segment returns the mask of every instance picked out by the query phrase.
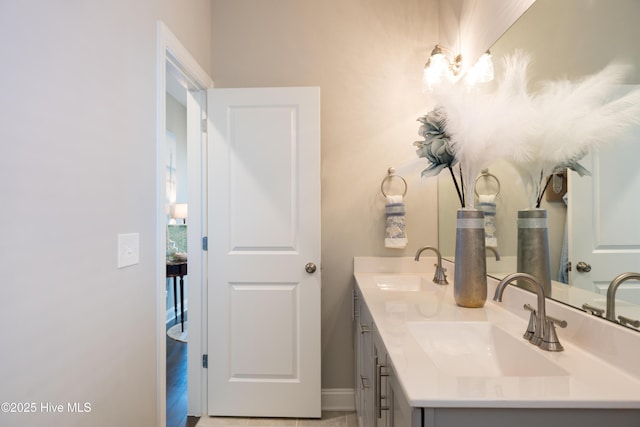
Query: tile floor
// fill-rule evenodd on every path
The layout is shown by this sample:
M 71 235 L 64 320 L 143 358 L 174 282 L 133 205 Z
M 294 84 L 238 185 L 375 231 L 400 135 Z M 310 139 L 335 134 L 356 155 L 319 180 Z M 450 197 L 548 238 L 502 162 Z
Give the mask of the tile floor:
M 357 427 L 357 419 L 355 413 L 351 412 L 327 412 L 322 413 L 322 419 L 285 419 L 263 418 L 242 418 L 220 417 L 201 417 L 196 426 L 197 427 L 230 427 L 234 426 L 259 427 L 289 427 L 293 426 L 302 427 L 307 426 L 311 427 L 315 426 L 348 427 Z

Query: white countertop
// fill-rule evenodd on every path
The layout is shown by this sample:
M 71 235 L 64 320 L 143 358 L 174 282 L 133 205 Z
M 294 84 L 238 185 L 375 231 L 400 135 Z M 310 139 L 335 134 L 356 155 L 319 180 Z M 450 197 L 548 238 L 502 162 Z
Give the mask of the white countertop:
M 357 257 L 354 261 L 354 275 L 390 358 L 398 380 L 411 406 L 416 407 L 536 408 L 640 408 L 640 370 L 638 360 L 640 345 L 640 334 L 551 301 L 547 301 L 547 314 L 567 320 L 569 327 L 557 330 L 565 352 L 548 352 L 531 345 L 532 349 L 566 371 L 566 375 L 544 376 L 508 376 L 456 375 L 456 365 L 444 370 L 433 362 L 408 329 L 408 322 L 487 321 L 519 339 L 526 330 L 528 314 L 522 308 L 523 301 L 535 306 L 535 295 L 510 286 L 505 290 L 502 303 L 491 301 L 498 281 L 488 278 L 488 298 L 485 307 L 472 309 L 456 306 L 453 297 L 453 265 L 447 265 L 448 286 L 432 284 L 435 258 L 423 257 L 418 264 L 411 258 L 381 258 Z M 421 291 L 405 291 L 381 290 L 376 283 L 376 277 L 382 274 L 424 275 L 427 279 Z

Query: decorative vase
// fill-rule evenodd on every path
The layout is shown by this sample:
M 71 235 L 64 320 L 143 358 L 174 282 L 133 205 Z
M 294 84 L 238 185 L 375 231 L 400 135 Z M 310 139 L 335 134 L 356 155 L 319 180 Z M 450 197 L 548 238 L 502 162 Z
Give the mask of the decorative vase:
M 455 256 L 454 297 L 456 304 L 463 307 L 476 308 L 483 307 L 486 301 L 487 293 L 486 260 L 484 226 L 484 212 L 474 209 L 459 209 L 457 213 Z
M 517 257 L 517 271 L 530 274 L 538 280 L 542 285 L 546 296 L 551 296 L 551 277 L 549 255 L 549 250 L 547 216 L 547 211 L 544 209 L 529 209 L 518 211 Z M 519 287 L 535 292 L 530 283 L 520 280 L 516 282 Z

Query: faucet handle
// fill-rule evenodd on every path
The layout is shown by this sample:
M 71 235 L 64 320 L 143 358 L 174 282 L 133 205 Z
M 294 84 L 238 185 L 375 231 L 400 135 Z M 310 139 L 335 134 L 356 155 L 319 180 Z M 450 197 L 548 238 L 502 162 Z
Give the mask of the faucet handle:
M 434 264 L 435 268 L 434 279 L 433 277 L 433 282 L 439 285 L 448 285 L 448 283 L 446 275 L 446 269 L 442 267 L 442 266 L 438 264 Z
M 597 315 L 595 316 L 603 317 L 605 310 L 597 307 L 595 307 L 587 303 L 586 303 L 582 305 L 582 308 L 587 311 L 591 312 L 592 315 Z
M 629 326 L 629 325 L 635 328 L 640 328 L 640 320 L 632 319 L 625 316 L 619 315 L 618 318 L 621 325 L 625 326 Z
M 565 320 L 561 320 L 551 316 L 547 315 L 546 318 L 553 324 L 562 328 L 566 328 L 568 324 Z
M 547 315 L 547 319 L 545 323 L 545 327 L 544 336 L 542 341 L 539 345 L 541 349 L 548 351 L 552 351 L 559 352 L 565 350 L 559 341 L 555 328 L 555 325 L 565 328 L 568 322 L 554 318 Z
M 535 327 L 537 320 L 537 315 L 536 311 L 533 307 L 528 304 L 524 304 L 523 308 L 531 312 L 529 319 L 529 321 L 526 332 L 522 337 L 530 342 L 535 333 Z

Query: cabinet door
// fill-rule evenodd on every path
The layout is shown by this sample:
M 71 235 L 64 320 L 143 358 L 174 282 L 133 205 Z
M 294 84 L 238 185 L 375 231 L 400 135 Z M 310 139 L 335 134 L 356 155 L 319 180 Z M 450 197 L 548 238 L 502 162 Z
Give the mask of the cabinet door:
M 422 422 L 421 409 L 417 408 L 412 408 L 405 397 L 394 373 L 393 367 L 389 366 L 387 370 L 388 374 L 387 380 L 389 391 L 389 402 L 390 410 L 388 427 L 422 427 Z
M 356 289 L 354 303 L 354 340 L 356 347 L 355 351 L 356 375 L 355 381 L 356 397 L 356 409 L 358 421 L 360 427 L 371 427 L 375 425 L 373 401 L 373 390 L 374 368 L 372 342 L 372 323 L 371 316 L 357 290 Z
M 362 298 L 360 293 L 356 286 L 352 292 L 352 315 L 353 343 L 354 365 L 354 377 L 355 405 L 356 413 L 358 420 L 358 426 L 363 427 L 361 416 L 362 412 L 362 402 L 363 396 L 361 380 L 361 358 L 362 346 L 360 334 L 360 310 Z

